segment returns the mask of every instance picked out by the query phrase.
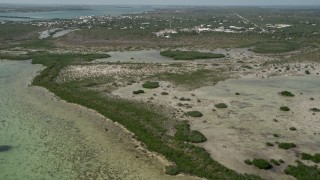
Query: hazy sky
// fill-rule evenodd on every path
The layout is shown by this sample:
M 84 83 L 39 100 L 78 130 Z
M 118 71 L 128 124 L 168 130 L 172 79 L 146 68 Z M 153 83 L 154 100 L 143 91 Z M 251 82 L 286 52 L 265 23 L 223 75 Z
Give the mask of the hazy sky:
M 132 5 L 136 4 L 141 5 L 290 5 L 301 6 L 320 5 L 320 0 L 88 0 L 32 0 L 0 0 L 0 3 L 12 3 L 35 4 L 116 4 L 118 5 L 123 4 Z

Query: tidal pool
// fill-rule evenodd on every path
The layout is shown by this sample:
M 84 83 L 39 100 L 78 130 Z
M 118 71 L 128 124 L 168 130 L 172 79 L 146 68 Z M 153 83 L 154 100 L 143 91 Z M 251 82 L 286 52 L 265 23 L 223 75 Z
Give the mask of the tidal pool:
M 13 179 L 69 179 L 172 179 L 189 179 L 189 177 L 183 176 L 170 177 L 164 174 L 164 163 L 154 156 L 144 154 L 140 151 L 136 150 L 134 142 L 130 138 L 132 135 L 116 124 L 110 121 L 93 111 L 74 104 L 70 104 L 55 97 L 49 92 L 43 88 L 31 86 L 30 83 L 37 71 L 41 70 L 41 66 L 37 65 L 31 65 L 30 61 L 0 61 L 0 170 L 1 168 L 0 179 L 8 180 Z

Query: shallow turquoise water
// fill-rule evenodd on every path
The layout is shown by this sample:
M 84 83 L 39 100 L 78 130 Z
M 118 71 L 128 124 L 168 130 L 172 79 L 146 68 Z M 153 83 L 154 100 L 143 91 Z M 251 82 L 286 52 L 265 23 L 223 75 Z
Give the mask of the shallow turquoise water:
M 164 166 L 155 158 L 146 156 L 134 148 L 135 145 L 130 138 L 131 135 L 125 132 L 122 128 L 107 120 L 95 112 L 82 107 L 59 100 L 53 96 L 43 88 L 30 86 L 31 78 L 42 68 L 37 65 L 31 65 L 30 61 L 0 61 L 0 146 L 8 146 L 13 147 L 6 151 L 0 152 L 0 180 L 23 179 L 31 180 L 46 179 L 57 179 L 61 180 L 68 179 L 166 179 L 171 178 L 165 175 L 163 171 Z M 108 131 L 104 130 L 108 127 Z M 179 177 L 171 177 L 175 179 Z

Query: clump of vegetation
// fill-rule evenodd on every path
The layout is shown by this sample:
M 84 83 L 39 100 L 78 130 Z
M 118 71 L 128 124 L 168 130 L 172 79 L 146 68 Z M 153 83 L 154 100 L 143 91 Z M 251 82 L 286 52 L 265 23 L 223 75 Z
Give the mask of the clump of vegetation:
M 161 95 L 168 95 L 170 94 L 166 92 L 162 92 Z
M 305 73 L 306 74 L 308 75 L 311 74 L 309 70 L 306 70 Z
M 295 131 L 298 130 L 294 127 L 293 127 L 288 128 L 292 131 Z
M 279 148 L 287 150 L 293 148 L 297 147 L 296 144 L 292 143 L 279 143 L 278 146 Z
M 292 97 L 296 96 L 294 94 L 288 91 L 283 91 L 279 93 L 283 96 Z
M 186 113 L 187 116 L 196 117 L 202 117 L 203 115 L 201 112 L 197 111 L 190 111 Z
M 178 100 L 183 101 L 191 101 L 191 99 L 190 98 L 186 98 L 182 97 Z
M 247 159 L 243 162 L 248 165 L 252 165 L 253 164 L 251 160 Z
M 273 134 L 274 137 L 279 137 L 279 134 Z
M 194 143 L 201 143 L 207 141 L 207 139 L 203 134 L 198 131 L 194 130 L 191 131 L 190 129 L 190 125 L 186 122 L 184 121 L 182 122 L 176 126 L 177 131 L 175 135 L 175 138 L 179 140 Z
M 136 90 L 138 91 L 133 91 L 133 94 L 141 94 L 146 93 L 142 90 Z
M 284 162 L 285 164 L 285 161 L 281 159 L 279 159 L 279 162 L 283 164 Z
M 160 87 L 159 82 L 155 82 L 147 81 L 142 85 L 143 88 L 150 89 L 154 89 L 159 87 L 159 85 Z
M 271 159 L 270 162 L 275 165 L 279 166 L 280 164 L 277 160 L 273 159 Z
M 171 166 L 167 166 L 165 170 L 165 173 L 172 176 L 178 175 L 180 172 L 181 171 L 177 168 L 178 167 L 173 165 Z
M 177 50 L 179 51 L 164 51 L 160 52 L 161 55 L 166 57 L 173 58 L 175 60 L 187 60 L 204 59 L 223 58 L 226 56 L 222 54 L 220 54 L 206 53 L 194 51 L 181 51 Z
M 274 144 L 270 142 L 267 142 L 266 145 L 269 146 L 274 146 Z
M 315 163 L 320 163 L 320 153 L 316 153 L 316 154 L 312 156 L 311 154 L 303 153 L 301 155 L 301 159 L 306 160 L 310 160 L 314 162 Z
M 216 104 L 215 106 L 216 108 L 225 109 L 223 108 L 228 108 L 228 106 L 224 103 L 218 103 L 220 104 Z
M 262 169 L 267 170 L 272 168 L 273 166 L 267 161 L 263 159 L 253 159 L 252 164 L 256 167 L 260 169 Z
M 312 110 L 310 111 L 316 112 L 320 112 L 320 109 L 316 108 L 313 108 L 309 110 Z
M 294 177 L 298 180 L 315 180 L 320 179 L 320 170 L 315 166 L 308 166 L 299 161 L 297 161 L 298 165 L 296 166 L 289 165 L 284 171 L 287 175 L 290 175 Z
M 290 108 L 286 106 L 282 106 L 281 108 L 280 106 L 280 110 L 288 112 L 286 111 L 290 111 Z
M 240 93 L 236 92 L 235 95 L 240 95 Z

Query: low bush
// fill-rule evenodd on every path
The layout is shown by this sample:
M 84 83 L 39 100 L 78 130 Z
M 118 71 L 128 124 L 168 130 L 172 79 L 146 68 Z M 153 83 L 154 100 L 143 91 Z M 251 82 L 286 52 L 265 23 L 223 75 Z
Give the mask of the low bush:
M 136 90 L 138 91 L 133 91 L 133 94 L 141 94 L 146 93 L 142 90 Z
M 185 121 L 184 121 L 176 125 L 177 132 L 175 133 L 175 137 L 177 140 L 194 143 L 201 143 L 207 141 L 207 139 L 203 134 L 198 131 L 194 130 L 191 131 L 190 129 L 190 125 Z
M 147 81 L 142 85 L 143 88 L 150 89 L 154 89 L 159 87 L 159 85 L 160 87 L 159 82 L 155 82 Z
M 248 165 L 252 165 L 252 161 L 248 159 L 243 162 Z
M 274 144 L 270 142 L 267 142 L 266 145 L 269 146 L 274 146 Z
M 261 169 L 267 170 L 272 168 L 273 166 L 267 161 L 263 159 L 254 159 L 252 162 L 253 165 L 258 168 Z
M 310 111 L 316 112 L 320 112 L 320 109 L 316 108 L 313 108 L 309 110 L 312 110 Z
M 288 112 L 286 111 L 290 111 L 290 108 L 286 106 L 282 106 L 281 108 L 280 106 L 280 110 Z
M 190 111 L 186 113 L 187 116 L 196 117 L 202 117 L 203 115 L 201 112 L 197 111 Z
M 223 108 L 228 108 L 228 106 L 224 103 L 218 103 L 220 104 L 216 104 L 215 106 L 216 108 L 225 109 Z
M 292 131 L 295 131 L 298 130 L 294 127 L 293 127 L 288 128 Z
M 182 97 L 178 100 L 183 101 L 191 101 L 191 99 L 190 98 L 186 98 Z
M 277 160 L 273 159 L 271 159 L 270 162 L 275 165 L 279 166 L 280 164 Z
M 298 180 L 316 180 L 320 179 L 320 171 L 317 167 L 313 166 L 308 166 L 299 161 L 298 160 L 298 165 L 296 166 L 289 165 L 284 171 L 287 175 L 290 175 L 294 177 Z
M 311 154 L 303 153 L 301 155 L 301 159 L 306 160 L 310 160 L 314 162 L 315 163 L 320 163 L 320 153 L 316 153 L 313 157 Z
M 292 97 L 296 96 L 294 94 L 288 91 L 283 91 L 279 93 L 283 96 Z
M 168 95 L 170 94 L 166 92 L 162 92 L 161 95 Z
M 297 147 L 296 144 L 292 143 L 279 143 L 278 146 L 279 148 L 287 150 L 288 149 L 294 148 Z

